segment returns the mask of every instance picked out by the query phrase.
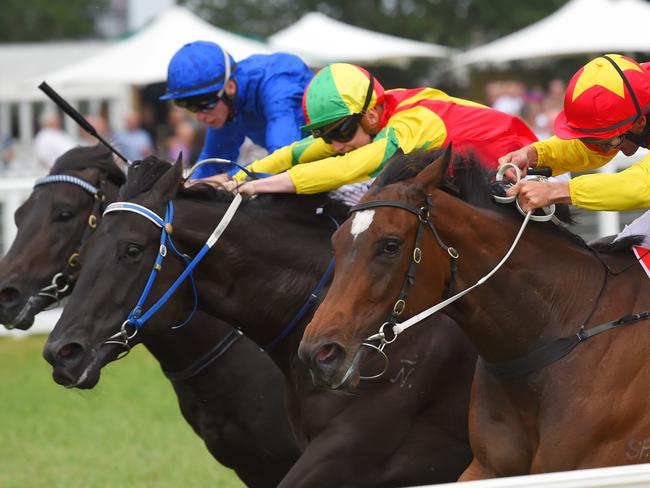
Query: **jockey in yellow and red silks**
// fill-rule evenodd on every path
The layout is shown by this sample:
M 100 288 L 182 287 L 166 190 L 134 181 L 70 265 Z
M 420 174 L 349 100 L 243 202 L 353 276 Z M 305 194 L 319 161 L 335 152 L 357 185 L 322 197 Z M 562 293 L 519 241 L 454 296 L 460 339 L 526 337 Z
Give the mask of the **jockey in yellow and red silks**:
M 564 111 L 559 114 L 555 122 L 555 136 L 507 154 L 498 160 L 501 164 L 514 163 L 525 172 L 528 167 L 551 167 L 554 174 L 570 171 L 584 171 L 602 166 L 608 162 L 620 151 L 629 156 L 635 153 L 639 147 L 648 147 L 650 140 L 650 63 L 640 64 L 630 58 L 616 54 L 598 56 L 576 72 L 568 85 L 564 103 Z M 594 210 L 626 210 L 650 207 L 650 154 L 641 161 L 618 174 L 594 174 L 579 176 L 567 182 L 543 183 L 523 180 L 508 191 L 511 196 L 517 194 L 522 209 L 526 211 L 554 203 L 567 203 Z
M 307 123 L 302 129 L 313 131 L 311 136 L 276 151 L 270 155 L 251 164 L 248 169 L 262 173 L 274 173 L 272 177 L 248 182 L 239 186 L 239 191 L 250 194 L 276 192 L 317 193 L 334 189 L 350 183 L 367 181 L 375 177 L 382 169 L 385 163 L 399 148 L 406 153 L 416 150 L 443 147 L 452 142 L 457 150 L 475 150 L 486 166 L 495 167 L 499 155 L 537 140 L 531 130 L 518 118 L 470 101 L 452 97 L 439 90 L 431 88 L 399 89 L 385 91 L 379 82 L 365 70 L 355 65 L 339 63 L 326 66 L 312 80 L 303 97 L 303 107 Z M 242 182 L 246 176 L 243 172 L 234 176 Z

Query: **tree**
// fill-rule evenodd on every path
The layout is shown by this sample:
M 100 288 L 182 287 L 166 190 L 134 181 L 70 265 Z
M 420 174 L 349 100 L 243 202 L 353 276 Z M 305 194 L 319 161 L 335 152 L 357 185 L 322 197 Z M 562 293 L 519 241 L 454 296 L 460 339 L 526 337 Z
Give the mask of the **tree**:
M 75 39 L 95 37 L 95 17 L 101 14 L 106 4 L 105 0 L 67 0 L 63 1 L 41 0 L 2 0 L 2 15 L 0 15 L 0 42 L 15 42 Z
M 319 11 L 344 22 L 377 31 L 413 39 L 464 48 L 485 42 L 515 31 L 548 15 L 564 4 L 568 0 L 547 0 L 543 2 L 522 2 L 518 0 L 493 0 L 489 2 L 482 0 L 357 0 L 353 2 L 346 0 L 268 0 L 261 2 L 257 0 L 181 0 L 181 2 L 215 25 L 241 34 L 265 37 L 292 24 L 308 11 Z

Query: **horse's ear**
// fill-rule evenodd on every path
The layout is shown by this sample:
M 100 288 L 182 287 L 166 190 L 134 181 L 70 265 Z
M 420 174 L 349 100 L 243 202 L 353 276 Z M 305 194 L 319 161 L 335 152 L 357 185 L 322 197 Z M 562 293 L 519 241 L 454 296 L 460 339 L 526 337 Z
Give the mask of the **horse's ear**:
M 452 144 L 450 143 L 445 150 L 444 153 L 431 163 L 423 170 L 418 175 L 416 178 L 416 182 L 424 188 L 438 187 L 442 184 L 445 177 L 448 173 L 449 166 L 451 161 L 452 149 Z
M 183 173 L 182 158 L 180 155 L 175 164 L 168 169 L 159 179 L 156 183 L 153 190 L 157 198 L 166 201 L 173 199 L 175 197 L 183 179 Z
M 182 175 L 183 165 L 183 153 L 181 150 L 178 155 L 177 159 L 174 166 L 176 167 L 177 171 L 180 171 Z

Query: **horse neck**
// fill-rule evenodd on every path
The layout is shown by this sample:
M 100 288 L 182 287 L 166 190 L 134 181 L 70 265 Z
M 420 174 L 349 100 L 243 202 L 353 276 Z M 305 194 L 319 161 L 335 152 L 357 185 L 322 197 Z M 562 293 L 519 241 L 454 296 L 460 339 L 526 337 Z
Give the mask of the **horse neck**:
M 445 309 L 447 313 L 459 323 L 481 355 L 489 361 L 497 361 L 521 356 L 535 348 L 561 336 L 576 333 L 589 317 L 605 278 L 604 268 L 595 257 L 585 249 L 571 243 L 563 236 L 536 227 L 537 223 L 530 221 L 521 240 L 508 260 L 491 278 Z M 434 222 L 447 244 L 456 247 L 459 252 L 456 292 L 467 289 L 492 270 L 509 250 L 522 223 L 522 219 L 515 219 L 483 209 L 478 209 L 443 193 L 435 209 Z
M 256 215 L 254 211 L 241 207 L 221 239 L 195 271 L 200 307 L 209 313 L 239 328 L 260 347 L 265 348 L 282 333 L 305 303 L 323 275 L 331 258 L 330 236 L 334 229 L 325 217 L 315 217 L 314 227 L 302 225 L 272 214 Z M 285 373 L 289 371 L 305 327 L 311 316 L 311 310 L 299 322 L 296 328 L 271 351 L 270 355 Z M 191 232 L 192 246 L 197 250 L 224 214 L 224 208 L 201 206 L 201 232 Z M 178 222 L 188 222 L 193 212 L 196 221 L 197 204 L 184 205 L 181 200 L 177 206 Z M 205 222 L 211 222 L 210 228 L 206 228 Z
M 142 343 L 158 361 L 164 372 L 174 373 L 183 371 L 192 366 L 218 344 L 232 331 L 231 327 L 217 319 L 198 311 L 187 324 L 179 328 L 171 328 L 166 319 L 164 324 L 156 324 L 154 319 L 143 328 Z M 185 314 L 178 314 L 179 317 Z

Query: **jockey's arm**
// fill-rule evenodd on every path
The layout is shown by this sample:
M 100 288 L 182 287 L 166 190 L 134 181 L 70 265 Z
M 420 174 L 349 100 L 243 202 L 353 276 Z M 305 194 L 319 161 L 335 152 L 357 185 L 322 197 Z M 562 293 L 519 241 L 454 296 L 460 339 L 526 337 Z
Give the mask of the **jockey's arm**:
M 612 174 L 593 174 L 580 176 L 572 179 L 569 183 L 569 188 L 572 204 L 592 210 L 601 210 L 618 211 L 650 208 L 650 153 L 643 160 L 618 173 Z
M 532 146 L 536 149 L 537 155 L 537 159 L 535 167 L 546 167 L 551 168 L 554 176 L 568 172 L 577 172 L 589 170 L 601 167 L 607 163 L 616 155 L 617 151 L 615 150 L 604 153 L 594 149 L 592 150 L 578 139 L 566 140 L 554 136 L 546 140 L 533 143 Z
M 247 169 L 254 172 L 276 174 L 286 171 L 295 165 L 329 157 L 334 153 L 332 146 L 327 144 L 321 139 L 315 139 L 310 136 L 301 140 L 279 149 L 267 156 L 250 164 Z M 245 181 L 247 176 L 245 172 L 241 171 L 232 177 L 238 181 Z

